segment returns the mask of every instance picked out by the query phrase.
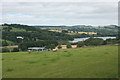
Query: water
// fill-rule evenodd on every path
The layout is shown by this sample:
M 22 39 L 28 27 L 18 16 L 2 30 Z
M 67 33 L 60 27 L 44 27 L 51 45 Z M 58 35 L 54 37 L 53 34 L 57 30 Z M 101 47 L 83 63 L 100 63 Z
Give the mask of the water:
M 84 38 L 74 38 L 74 40 L 73 41 L 69 41 L 69 42 L 74 43 L 81 41 L 85 41 L 85 40 L 90 38 L 91 37 L 88 37 Z M 100 38 L 104 40 L 109 39 L 115 39 L 117 37 L 93 37 L 96 38 Z

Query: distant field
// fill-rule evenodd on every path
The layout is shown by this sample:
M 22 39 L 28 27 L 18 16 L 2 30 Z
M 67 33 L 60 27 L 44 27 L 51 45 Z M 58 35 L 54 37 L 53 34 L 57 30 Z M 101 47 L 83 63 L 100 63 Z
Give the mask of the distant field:
M 3 53 L 3 77 L 6 78 L 115 78 L 119 75 L 117 74 L 118 68 L 118 50 L 117 46 L 100 46 L 98 47 L 90 47 L 73 49 L 54 51 L 35 52 L 30 52 L 32 53 L 26 52 L 7 53 Z

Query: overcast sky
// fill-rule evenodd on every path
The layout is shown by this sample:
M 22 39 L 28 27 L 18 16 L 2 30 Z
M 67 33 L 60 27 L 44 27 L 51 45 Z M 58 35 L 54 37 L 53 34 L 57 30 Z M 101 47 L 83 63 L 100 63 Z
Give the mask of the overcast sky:
M 118 24 L 118 3 L 116 2 L 3 2 L 2 9 L 3 14 L 2 15 L 2 19 L 3 23 L 16 23 L 32 25 L 77 25 L 81 24 L 90 25 L 103 25 Z

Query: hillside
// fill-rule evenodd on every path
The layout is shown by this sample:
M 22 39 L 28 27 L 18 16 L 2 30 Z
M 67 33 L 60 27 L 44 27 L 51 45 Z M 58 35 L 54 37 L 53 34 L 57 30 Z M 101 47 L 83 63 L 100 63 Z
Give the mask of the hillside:
M 2 39 L 5 40 L 15 42 L 13 43 L 17 44 L 21 42 L 37 41 L 40 40 L 53 40 L 64 41 L 68 41 L 73 40 L 73 38 L 89 37 L 96 36 L 96 37 L 99 36 L 99 37 L 102 36 L 116 36 L 117 38 L 118 34 L 118 26 L 107 26 L 99 27 L 85 26 L 79 27 L 81 26 L 74 26 L 70 27 L 62 26 L 63 27 L 59 26 L 44 26 L 46 27 L 39 26 L 41 27 L 36 26 L 32 26 L 17 24 L 3 24 L 2 27 L 3 27 L 2 32 Z M 17 36 L 20 36 L 24 38 L 25 39 L 21 40 L 17 39 Z M 94 33 L 96 34 L 85 34 L 89 32 Z M 81 34 L 82 33 L 84 34 Z
M 80 48 L 64 50 L 54 51 L 35 52 L 25 52 L 7 53 L 3 53 L 3 60 L 2 58 L 3 64 L 3 78 L 116 78 L 118 75 L 118 50 L 118 46 L 99 46 L 97 47 L 92 47 Z
M 54 40 L 58 41 L 62 41 L 63 40 L 64 41 L 73 40 L 73 37 L 64 33 L 54 32 L 49 31 L 47 30 L 43 30 L 37 27 L 28 26 L 28 25 L 13 24 L 3 24 L 2 27 L 3 27 L 2 32 L 2 39 L 5 40 L 14 42 L 16 44 L 23 42 L 28 42 L 41 40 L 45 40 L 56 41 Z M 19 36 L 23 37 L 23 40 L 17 38 L 17 36 Z

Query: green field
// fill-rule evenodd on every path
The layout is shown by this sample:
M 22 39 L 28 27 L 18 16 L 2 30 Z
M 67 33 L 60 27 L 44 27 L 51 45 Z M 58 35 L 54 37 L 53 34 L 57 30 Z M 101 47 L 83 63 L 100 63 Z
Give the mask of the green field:
M 30 52 L 32 53 L 26 52 L 7 53 L 3 53 L 3 59 L 2 57 L 3 65 L 3 78 L 116 78 L 118 75 L 118 47 L 116 46 L 99 46 L 97 47 L 92 47 L 80 48 L 64 50 L 54 51 L 35 52 Z

